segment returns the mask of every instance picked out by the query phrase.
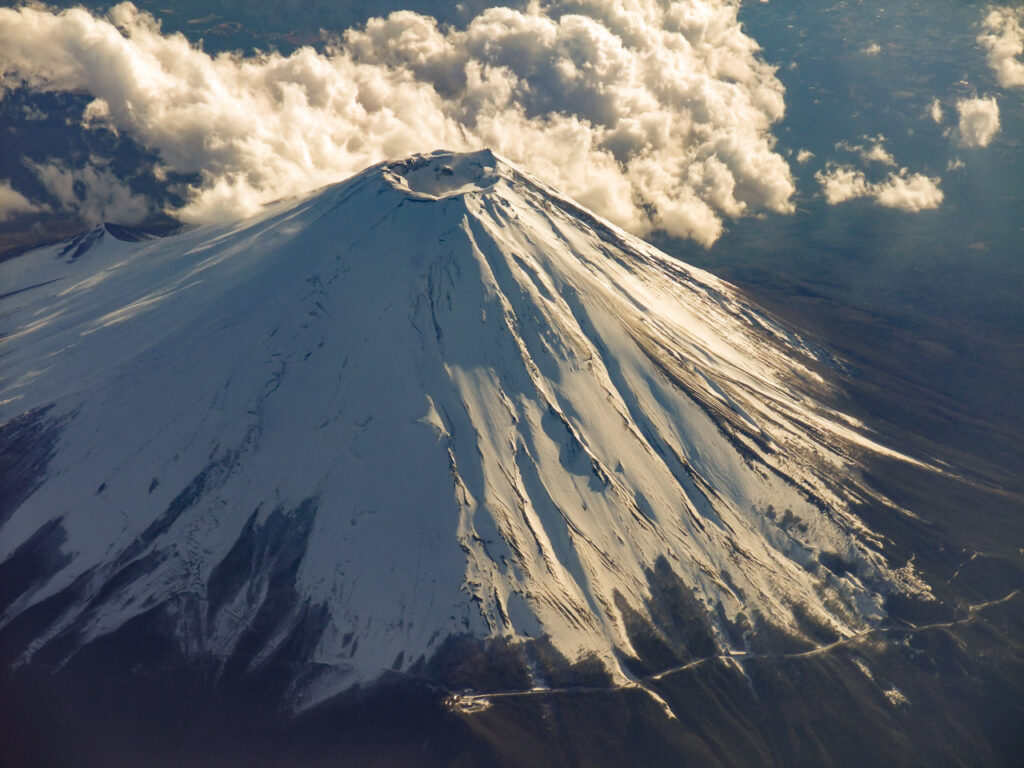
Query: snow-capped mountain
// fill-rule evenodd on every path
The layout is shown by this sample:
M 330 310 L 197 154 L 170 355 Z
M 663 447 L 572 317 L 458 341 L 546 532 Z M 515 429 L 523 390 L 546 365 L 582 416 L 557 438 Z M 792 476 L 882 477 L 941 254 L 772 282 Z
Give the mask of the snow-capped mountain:
M 293 664 L 292 703 L 305 707 L 389 670 L 417 671 L 450 636 L 504 637 L 514 645 L 543 637 L 569 661 L 596 657 L 615 681 L 631 677 L 622 660 L 638 656 L 627 625 L 640 620 L 671 645 L 672 629 L 652 607 L 655 572 L 678 578 L 716 648 L 740 650 L 767 632 L 799 649 L 814 630 L 848 636 L 883 621 L 886 594 L 928 595 L 910 564 L 886 559 L 883 541 L 853 513 L 858 501 L 886 501 L 859 479 L 858 460 L 868 451 L 897 458 L 854 419 L 828 407 L 830 357 L 746 302 L 732 286 L 669 257 L 584 209 L 487 151 L 463 155 L 441 152 L 383 164 L 304 199 L 278 202 L 255 220 L 136 242 L 97 230 L 73 243 L 42 249 L 2 264 L 0 355 L 0 565 L 8 576 L 0 590 L 0 635 L 15 664 L 45 655 L 56 665 L 146 613 L 164 615 L 182 652 L 249 671 L 282 657 Z

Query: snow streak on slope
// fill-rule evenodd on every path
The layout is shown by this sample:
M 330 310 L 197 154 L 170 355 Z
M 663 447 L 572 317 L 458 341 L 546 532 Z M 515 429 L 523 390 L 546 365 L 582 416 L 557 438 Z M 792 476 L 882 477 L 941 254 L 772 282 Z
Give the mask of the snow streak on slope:
M 255 221 L 228 228 L 205 227 L 157 242 L 100 241 L 73 260 L 44 249 L 6 264 L 0 393 L 0 449 L 32 444 L 39 460 L 8 471 L 22 496 L 0 519 L 0 562 L 49 553 L 3 602 L 1 630 L 32 614 L 47 616 L 22 658 L 57 647 L 65 655 L 154 608 L 169 612 L 181 648 L 251 669 L 278 660 L 323 664 L 316 684 L 296 674 L 296 700 L 307 704 L 390 668 L 407 669 L 453 634 L 523 638 L 546 635 L 570 660 L 593 652 L 619 677 L 618 654 L 634 655 L 622 607 L 650 619 L 651 574 L 665 562 L 705 609 L 708 628 L 723 648 L 738 642 L 727 628 L 776 629 L 798 638 L 809 620 L 844 636 L 880 621 L 887 591 L 925 591 L 908 566 L 894 571 L 879 553 L 881 543 L 850 511 L 851 502 L 872 497 L 856 478 L 856 458 L 865 450 L 884 451 L 852 420 L 820 404 L 827 390 L 816 351 L 705 272 L 685 266 L 592 215 L 489 152 L 462 155 L 439 153 L 381 165 L 306 199 L 279 203 Z

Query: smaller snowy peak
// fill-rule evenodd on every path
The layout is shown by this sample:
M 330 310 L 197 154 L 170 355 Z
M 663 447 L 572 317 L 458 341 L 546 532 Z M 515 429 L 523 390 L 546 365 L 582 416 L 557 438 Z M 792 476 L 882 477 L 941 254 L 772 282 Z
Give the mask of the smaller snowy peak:
M 492 152 L 486 149 L 471 153 L 458 153 L 442 150 L 413 156 L 386 164 L 382 172 L 386 180 L 399 190 L 415 198 L 434 201 L 485 190 L 494 186 L 502 177 L 498 166 L 503 162 Z
M 111 222 L 105 222 L 100 226 L 110 235 L 116 239 L 123 242 L 142 242 L 148 240 L 154 239 L 156 236 L 143 230 L 118 224 Z
M 154 238 L 150 233 L 109 222 L 102 222 L 97 224 L 92 228 L 72 237 L 63 244 L 58 253 L 60 257 L 68 257 L 68 261 L 74 261 L 92 249 L 108 236 L 120 242 L 133 243 L 145 241 Z

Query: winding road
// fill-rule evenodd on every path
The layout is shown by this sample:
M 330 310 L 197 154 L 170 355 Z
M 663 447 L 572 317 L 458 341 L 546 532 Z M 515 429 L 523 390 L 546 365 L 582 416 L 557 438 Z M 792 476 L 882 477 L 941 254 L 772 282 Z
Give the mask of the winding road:
M 894 633 L 909 635 L 931 630 L 951 628 L 971 623 L 978 618 L 977 614 L 987 608 L 1008 602 L 1018 596 L 1022 590 L 1017 589 L 1000 598 L 968 606 L 965 618 L 919 625 L 908 622 L 899 625 L 875 627 L 808 650 L 793 652 L 763 652 L 739 651 L 706 656 L 638 678 L 628 683 L 605 686 L 540 687 L 526 690 L 507 690 L 488 692 L 458 693 L 452 692 L 447 699 L 448 707 L 464 713 L 481 712 L 489 707 L 492 700 L 504 698 L 589 693 L 606 693 L 617 690 L 636 689 L 643 690 L 654 698 L 666 711 L 669 716 L 675 718 L 666 702 L 647 685 L 661 680 L 666 677 L 693 669 L 715 660 L 741 660 L 762 658 L 793 659 L 812 657 L 830 652 L 840 647 L 854 644 L 872 635 Z

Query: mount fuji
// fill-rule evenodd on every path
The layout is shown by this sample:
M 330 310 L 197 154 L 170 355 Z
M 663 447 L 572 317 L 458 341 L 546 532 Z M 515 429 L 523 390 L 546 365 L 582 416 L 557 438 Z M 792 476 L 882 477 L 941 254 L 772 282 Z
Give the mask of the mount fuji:
M 257 693 L 291 722 L 315 722 L 307 746 L 347 721 L 366 764 L 479 764 L 500 754 L 508 765 L 624 764 L 638 744 L 650 745 L 646 764 L 677 765 L 681 754 L 708 765 L 817 763 L 846 749 L 851 764 L 899 755 L 928 764 L 993 753 L 991 723 L 1016 711 L 985 697 L 1004 683 L 1015 642 L 991 643 L 981 617 L 1009 610 L 1019 579 L 1012 558 L 955 549 L 961 509 L 1009 509 L 1015 499 L 962 477 L 953 466 L 874 431 L 841 394 L 848 364 L 757 307 L 742 291 L 623 232 L 490 151 L 462 154 L 440 151 L 379 164 L 342 183 L 270 205 L 257 218 L 152 238 L 111 224 L 4 262 L 0 317 L 0 680 L 59 722 L 83 718 L 81 678 L 106 691 L 123 721 L 128 700 L 145 702 L 149 727 L 183 734 L 164 710 L 189 680 L 178 714 L 207 736 L 213 691 L 243 691 L 221 714 Z M 287 730 L 285 758 L 253 745 L 209 765 L 309 765 Z M 421 719 L 399 750 L 394 709 Z M 631 722 L 632 742 L 584 724 Z M 177 692 L 137 698 L 158 677 Z M 164 748 L 135 764 L 177 764 Z M 879 738 L 849 741 L 858 721 Z M 959 646 L 927 640 L 955 633 Z
M 640 656 L 629 627 L 640 622 L 684 661 L 694 652 L 657 610 L 651 575 L 661 571 L 678 581 L 689 609 L 688 637 L 711 653 L 747 652 L 764 638 L 794 649 L 811 648 L 818 637 L 847 637 L 881 623 L 887 594 L 929 595 L 910 563 L 889 561 L 882 542 L 851 510 L 865 498 L 886 501 L 859 478 L 858 456 L 887 451 L 861 423 L 827 406 L 832 358 L 750 305 L 730 285 L 680 263 L 579 207 L 502 158 L 486 151 L 470 154 L 439 152 L 386 163 L 306 198 L 279 202 L 254 221 L 144 241 L 103 227 L 65 247 L 41 249 L 8 265 L 1 393 L 5 499 L 0 558 L 14 578 L 5 581 L 0 628 L 15 664 L 42 657 L 57 665 L 143 615 L 161 613 L 186 656 L 214 658 L 242 673 L 285 659 L 294 667 L 288 701 L 301 709 L 390 670 L 417 673 L 450 637 L 499 638 L 528 648 L 539 640 L 571 664 L 587 661 L 621 685 L 636 679 L 627 662 Z

